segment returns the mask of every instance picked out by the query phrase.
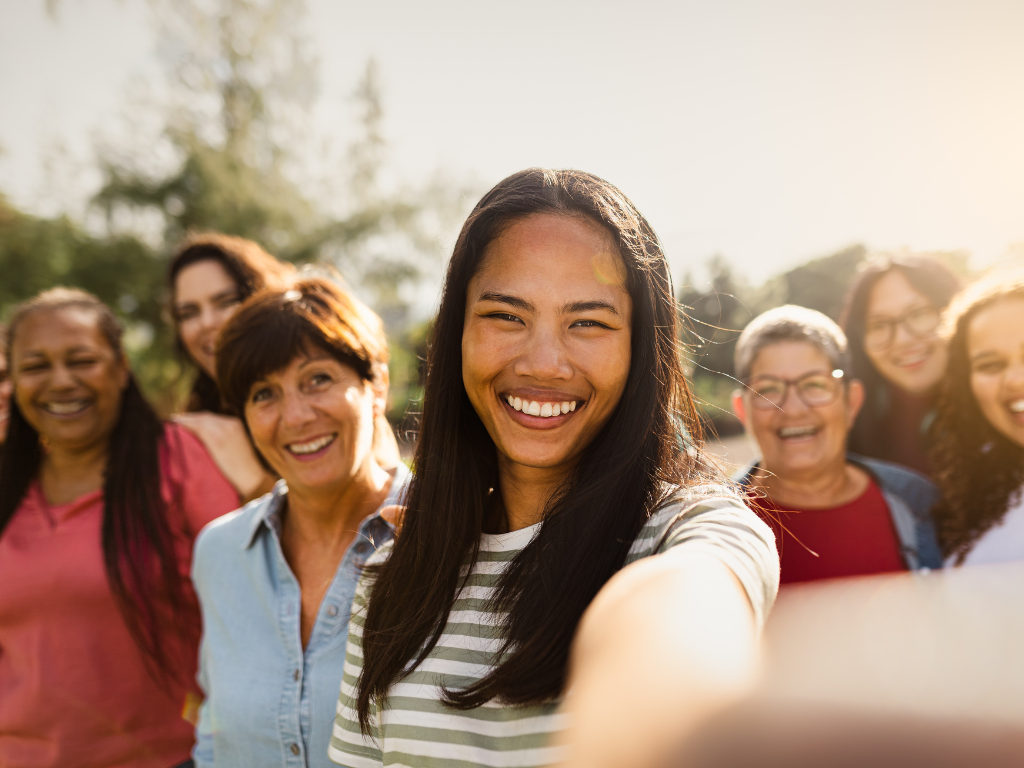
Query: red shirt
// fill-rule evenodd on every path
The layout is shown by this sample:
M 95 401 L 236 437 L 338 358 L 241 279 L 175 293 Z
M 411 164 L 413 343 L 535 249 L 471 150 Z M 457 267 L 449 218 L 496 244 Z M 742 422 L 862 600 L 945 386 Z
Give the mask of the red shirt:
M 0 538 L 0 766 L 80 768 L 98 767 L 169 768 L 189 758 L 194 727 L 181 716 L 190 685 L 174 682 L 167 693 L 147 672 L 144 659 L 127 628 L 109 587 L 101 549 L 102 491 L 90 492 L 67 504 L 50 506 L 36 481 Z M 166 426 L 166 446 L 161 455 L 162 481 L 187 594 L 194 598 L 188 576 L 194 537 L 206 523 L 238 507 L 238 496 L 196 437 L 177 425 Z M 198 652 L 195 639 L 179 641 L 174 657 L 188 660 L 181 679 L 193 681 Z M 200 619 L 197 609 L 190 628 L 182 636 L 197 635 Z
M 755 511 L 773 528 L 780 557 L 781 576 L 780 584 L 899 571 L 905 570 L 900 545 L 887 504 L 876 482 L 872 478 L 865 492 L 849 503 L 833 508 L 803 510 L 791 509 L 784 511 L 769 498 L 755 499 Z

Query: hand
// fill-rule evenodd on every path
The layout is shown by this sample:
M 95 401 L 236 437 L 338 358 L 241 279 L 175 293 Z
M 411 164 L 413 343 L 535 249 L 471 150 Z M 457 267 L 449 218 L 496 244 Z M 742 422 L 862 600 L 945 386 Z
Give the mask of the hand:
M 196 412 L 171 415 L 172 420 L 193 432 L 205 446 L 219 469 L 238 492 L 243 502 L 252 499 L 261 491 L 273 485 L 275 478 L 266 471 L 258 458 L 242 423 L 238 418 L 206 412 Z

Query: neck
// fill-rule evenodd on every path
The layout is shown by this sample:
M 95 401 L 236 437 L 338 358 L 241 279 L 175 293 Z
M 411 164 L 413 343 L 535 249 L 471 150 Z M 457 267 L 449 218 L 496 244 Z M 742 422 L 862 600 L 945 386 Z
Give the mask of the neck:
M 570 472 L 572 468 L 536 468 L 514 463 L 503 457 L 499 457 L 499 474 L 501 486 L 501 498 L 509 530 L 514 531 L 531 526 L 542 521 L 544 512 L 549 500 Z
M 824 467 L 817 467 L 812 470 L 780 473 L 762 462 L 755 475 L 755 482 L 776 504 L 808 509 L 832 507 L 850 501 L 861 490 L 860 473 L 846 462 L 844 455 Z
M 287 508 L 284 525 L 287 535 L 294 536 L 328 545 L 333 542 L 349 540 L 361 522 L 379 508 L 390 490 L 393 474 L 382 469 L 370 455 L 361 469 L 347 483 L 323 492 L 289 486 Z
M 103 440 L 96 444 L 85 448 L 68 448 L 63 446 L 52 444 L 44 457 L 40 472 L 40 478 L 45 496 L 52 503 L 62 503 L 70 501 L 79 496 L 102 487 L 107 460 L 108 448 L 108 440 Z

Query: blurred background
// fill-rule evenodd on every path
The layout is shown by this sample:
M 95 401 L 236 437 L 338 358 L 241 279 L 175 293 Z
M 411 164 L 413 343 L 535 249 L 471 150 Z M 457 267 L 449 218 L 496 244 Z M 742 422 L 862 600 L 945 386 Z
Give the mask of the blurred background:
M 737 422 L 728 415 L 733 342 L 750 317 L 786 301 L 837 314 L 848 281 L 868 252 L 907 249 L 937 253 L 963 276 L 1024 257 L 1024 4 L 1017 0 L 807 0 L 687 2 L 538 2 L 263 0 L 0 0 L 0 321 L 18 301 L 55 284 L 83 286 L 114 306 L 127 324 L 130 355 L 147 391 L 165 414 L 179 407 L 189 384 L 165 318 L 165 266 L 174 243 L 189 229 L 212 229 L 253 238 L 281 259 L 331 262 L 386 321 L 393 352 L 391 420 L 399 426 L 418 398 L 420 365 L 447 255 L 464 218 L 480 194 L 507 174 L 528 166 L 574 167 L 597 173 L 623 188 L 651 221 L 666 245 L 679 297 L 692 319 L 688 337 L 694 386 L 731 462 L 745 459 Z

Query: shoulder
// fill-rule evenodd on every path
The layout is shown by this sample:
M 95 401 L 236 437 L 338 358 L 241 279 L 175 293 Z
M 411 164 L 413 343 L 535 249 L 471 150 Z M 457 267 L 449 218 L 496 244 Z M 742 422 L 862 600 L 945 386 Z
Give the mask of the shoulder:
M 768 525 L 745 504 L 737 487 L 723 483 L 680 488 L 653 514 L 634 543 L 627 558 L 627 564 L 649 556 L 659 555 L 677 547 L 714 556 L 732 570 L 741 583 L 749 599 L 759 625 L 763 624 L 777 593 L 779 580 L 779 560 L 774 534 Z
M 937 501 L 939 493 L 937 487 L 925 476 L 912 469 L 878 459 L 849 454 L 848 461 L 870 474 L 884 493 L 896 495 L 915 508 L 921 505 L 929 507 Z
M 229 567 L 243 557 L 246 550 L 252 539 L 255 529 L 267 513 L 278 494 L 272 492 L 249 503 L 243 507 L 215 519 L 203 527 L 196 540 L 193 557 L 197 573 L 206 568 L 215 564 L 224 564 Z

